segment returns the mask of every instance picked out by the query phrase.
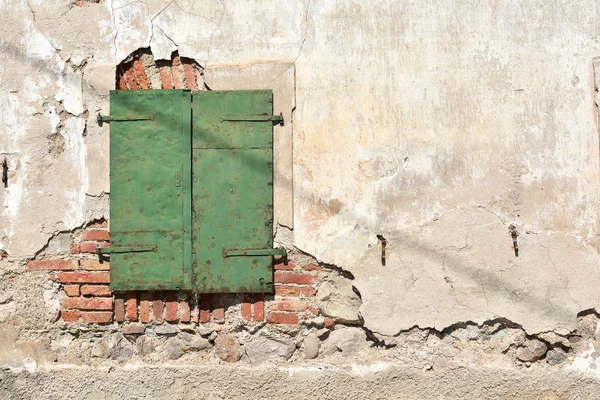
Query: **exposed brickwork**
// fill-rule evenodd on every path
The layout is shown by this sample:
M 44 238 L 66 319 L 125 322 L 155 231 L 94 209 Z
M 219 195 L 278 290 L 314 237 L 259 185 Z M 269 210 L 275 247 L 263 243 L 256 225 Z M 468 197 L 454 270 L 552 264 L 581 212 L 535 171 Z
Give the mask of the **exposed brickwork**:
M 78 311 L 67 311 L 63 310 L 60 314 L 62 319 L 67 322 L 74 322 L 78 321 L 81 315 L 82 314 Z
M 151 293 L 146 291 L 140 293 L 140 320 L 142 323 L 146 323 L 150 322 L 150 311 L 151 297 Z
M 75 270 L 79 268 L 77 261 L 69 260 L 34 260 L 36 261 L 31 261 L 27 264 L 27 268 L 30 270 Z
M 108 241 L 110 240 L 110 236 L 108 231 L 104 230 L 87 230 L 82 233 L 81 239 L 85 241 Z
M 62 283 L 109 283 L 109 272 L 62 272 L 57 274 L 57 280 Z
M 163 322 L 163 315 L 164 305 L 163 301 L 162 294 L 161 292 L 154 292 L 152 293 L 153 303 L 153 313 L 154 321 L 159 324 Z
M 88 323 L 107 323 L 111 322 L 113 316 L 113 312 L 82 312 L 81 314 L 83 321 L 87 322 Z
M 210 319 L 210 296 L 206 294 L 202 294 L 198 297 L 200 297 L 200 308 L 199 315 L 200 321 L 201 323 L 205 323 L 209 321 Z
M 83 285 L 80 289 L 82 295 L 87 296 L 110 296 L 113 294 L 112 293 L 109 287 L 105 285 Z
M 274 264 L 274 295 L 257 293 L 237 294 L 196 294 L 171 291 L 130 291 L 123 293 L 113 293 L 109 287 L 110 275 L 110 262 L 106 259 L 100 260 L 95 252 L 98 247 L 108 247 L 111 240 L 107 220 L 91 221 L 91 223 L 73 236 L 73 241 L 68 259 L 43 259 L 30 261 L 27 265 L 29 271 L 48 271 L 51 280 L 60 285 L 65 294 L 60 315 L 61 321 L 98 324 L 113 323 L 122 324 L 123 333 L 136 334 L 145 332 L 145 324 L 181 323 L 186 324 L 222 323 L 219 329 L 225 332 L 230 328 L 230 318 L 250 324 L 266 321 L 270 324 L 297 324 L 319 315 L 319 311 L 313 302 L 317 285 L 329 272 L 318 264 L 297 265 L 292 259 L 285 263 L 279 261 Z M 190 58 L 181 57 L 175 52 L 169 60 L 155 60 L 147 48 L 133 54 L 123 63 L 116 68 L 115 87 L 120 90 L 180 89 L 205 90 L 202 67 Z M 230 311 L 232 306 L 239 307 L 238 316 Z M 325 319 L 326 326 L 334 326 L 333 320 Z
M 97 260 L 80 260 L 79 263 L 80 268 L 84 270 L 102 271 L 102 270 L 106 271 L 110 270 L 110 263 L 105 261 L 101 262 Z
M 79 296 L 80 292 L 80 287 L 77 285 L 66 285 L 62 288 L 64 289 L 66 295 L 69 296 L 73 297 L 74 296 Z
M 137 82 L 142 90 L 146 90 L 150 89 L 150 83 L 145 71 L 143 64 L 139 57 L 140 56 L 136 56 L 133 61 L 133 68 L 135 75 L 137 79 Z
M 298 315 L 294 313 L 269 312 L 267 320 L 269 323 L 278 324 L 298 324 L 299 320 Z
M 66 309 L 94 310 L 113 310 L 113 298 L 101 298 L 97 297 L 93 298 L 77 297 L 68 297 L 63 299 L 63 307 Z
M 212 296 L 213 300 L 213 307 L 212 316 L 214 321 L 217 322 L 223 322 L 224 320 L 224 308 L 222 304 L 222 298 L 224 295 L 217 294 Z
M 243 299 L 241 306 L 241 312 L 242 318 L 243 318 L 248 321 L 252 320 L 252 298 L 251 294 L 244 294 Z
M 125 319 L 125 300 L 123 296 L 121 295 L 116 295 L 114 301 L 114 308 L 115 320 L 118 322 L 123 322 Z
M 289 263 L 278 263 L 274 265 L 274 269 L 277 270 L 294 270 L 295 268 L 295 263 L 292 261 L 287 262 Z
M 177 321 L 178 315 L 178 309 L 177 292 L 172 291 L 168 291 L 166 294 L 165 321 L 169 322 L 173 322 Z
M 305 266 L 302 268 L 306 271 L 319 271 L 323 270 L 323 267 L 317 265 L 311 264 L 309 264 Z
M 253 315 L 254 321 L 260 322 L 264 321 L 265 310 L 264 301 L 264 295 L 262 294 L 254 294 L 253 298 L 254 302 L 253 306 L 254 310 L 254 311 Z
M 171 67 L 168 65 L 160 65 L 159 68 L 163 89 L 173 89 L 173 83 L 171 73 Z
M 95 242 L 85 241 L 87 242 L 76 243 L 71 246 L 71 254 L 82 253 L 91 253 L 95 254 L 97 248 L 101 248 L 108 247 L 108 244 L 103 242 Z
M 282 300 L 275 303 L 270 307 L 270 310 L 287 311 L 305 311 L 308 309 L 308 305 L 306 301 L 300 300 Z
M 185 294 L 184 298 L 179 301 L 180 317 L 180 322 L 185 323 L 186 323 L 190 322 L 191 318 L 189 300 L 187 296 Z
M 173 84 L 175 89 L 182 89 L 186 88 L 183 79 L 183 69 L 181 64 L 180 57 L 173 52 L 172 62 L 171 75 L 172 73 Z
M 129 321 L 136 322 L 138 319 L 138 309 L 137 292 L 133 291 L 127 291 L 126 294 L 126 319 Z
M 309 284 L 313 283 L 317 279 L 317 275 L 305 273 L 301 273 L 284 271 L 275 271 L 274 276 L 275 283 L 284 283 L 305 284 Z

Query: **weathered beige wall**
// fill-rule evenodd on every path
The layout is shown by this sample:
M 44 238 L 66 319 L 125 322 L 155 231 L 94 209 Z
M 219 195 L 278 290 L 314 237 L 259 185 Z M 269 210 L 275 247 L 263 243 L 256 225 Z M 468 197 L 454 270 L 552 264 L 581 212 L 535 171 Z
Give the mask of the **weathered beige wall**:
M 290 65 L 294 80 L 285 112 L 292 114 L 293 163 L 278 163 L 280 176 L 293 178 L 293 204 L 278 204 L 286 210 L 296 247 L 352 273 L 363 300 L 361 311 L 366 327 L 384 339 L 415 325 L 440 329 L 461 322 L 507 318 L 531 333 L 574 330 L 577 312 L 599 306 L 600 273 L 595 245 L 598 226 L 599 149 L 593 61 L 600 53 L 600 10 L 594 1 L 562 2 L 362 1 L 245 2 L 176 0 L 105 1 L 85 7 L 74 7 L 71 1 L 0 1 L 0 155 L 9 161 L 9 188 L 0 190 L 0 244 L 15 261 L 30 258 L 57 233 L 75 228 L 108 212 L 108 128 L 95 125 L 95 114 L 108 111 L 108 90 L 114 88 L 114 67 L 137 48 L 150 46 L 156 58 L 168 58 L 173 50 L 200 62 L 217 78 L 224 69 L 237 79 L 254 80 L 252 64 Z M 519 231 L 520 256 L 515 259 L 508 227 L 514 223 Z M 381 266 L 376 233 L 387 237 L 387 266 Z

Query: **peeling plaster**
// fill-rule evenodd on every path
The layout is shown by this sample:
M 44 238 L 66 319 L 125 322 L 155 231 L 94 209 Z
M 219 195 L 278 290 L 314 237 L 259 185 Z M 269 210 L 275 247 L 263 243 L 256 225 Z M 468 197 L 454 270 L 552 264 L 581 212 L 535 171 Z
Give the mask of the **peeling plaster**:
M 299 2 L 283 7 L 277 2 L 242 5 L 226 1 L 108 1 L 79 8 L 64 0 L 56 10 L 39 1 L 0 5 L 8 13 L 0 66 L 2 75 L 0 152 L 9 153 L 10 187 L 1 194 L 3 247 L 18 259 L 33 255 L 55 232 L 80 226 L 90 214 L 106 214 L 108 132 L 92 124 L 95 112 L 106 111 L 115 66 L 138 48 L 150 46 L 157 59 L 170 57 L 174 50 L 209 67 L 241 68 L 260 63 L 288 63 L 294 72 L 293 155 L 293 246 L 355 275 L 354 286 L 361 292 L 365 329 L 389 338 L 414 326 L 442 330 L 460 321 L 483 322 L 504 317 L 522 326 L 527 333 L 574 329 L 577 312 L 598 307 L 597 237 L 600 170 L 594 64 L 600 50 L 597 8 L 590 0 L 568 11 L 532 3 L 518 6 L 448 4 Z M 58 133 L 66 147 L 56 158 L 48 152 L 47 136 Z M 515 257 L 508 229 L 511 223 L 519 228 L 519 258 Z M 381 266 L 377 233 L 388 238 L 386 266 Z M 84 40 L 71 37 L 79 30 Z

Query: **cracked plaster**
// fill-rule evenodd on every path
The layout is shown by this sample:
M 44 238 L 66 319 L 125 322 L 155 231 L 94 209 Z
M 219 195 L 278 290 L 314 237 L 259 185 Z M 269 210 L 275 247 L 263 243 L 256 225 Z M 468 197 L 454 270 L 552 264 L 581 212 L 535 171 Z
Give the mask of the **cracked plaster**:
M 599 146 L 592 60 L 600 53 L 598 11 L 591 0 L 566 9 L 540 2 L 511 7 L 494 4 L 383 2 L 316 2 L 241 4 L 224 1 L 108 1 L 75 8 L 71 1 L 47 2 L 1 2 L 0 8 L 5 21 L 0 52 L 1 153 L 9 154 L 10 184 L 1 194 L 0 245 L 16 258 L 30 258 L 56 232 L 74 229 L 91 216 L 106 216 L 108 184 L 108 129 L 94 124 L 95 113 L 108 111 L 107 93 L 114 85 L 114 67 L 137 48 L 150 46 L 157 59 L 169 58 L 173 49 L 210 67 L 244 67 L 256 63 L 293 63 L 295 93 L 293 161 L 294 246 L 351 272 L 363 300 L 361 311 L 367 329 L 387 337 L 413 326 L 443 328 L 462 321 L 480 322 L 502 316 L 521 325 L 529 332 L 574 328 L 576 312 L 598 306 L 597 290 L 599 279 L 594 245 L 598 229 Z M 65 138 L 65 151 L 56 158 L 49 154 L 47 136 L 54 132 Z M 513 223 L 519 228 L 520 257 L 515 259 L 507 226 Z M 382 267 L 376 233 L 388 239 L 386 267 Z

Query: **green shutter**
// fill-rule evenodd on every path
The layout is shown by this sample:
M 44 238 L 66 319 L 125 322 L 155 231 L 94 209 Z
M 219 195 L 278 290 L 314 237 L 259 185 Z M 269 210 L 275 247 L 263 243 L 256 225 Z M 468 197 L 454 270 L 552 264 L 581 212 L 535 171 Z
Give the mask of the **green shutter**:
M 190 202 L 191 189 L 190 184 L 191 143 L 190 138 L 190 111 L 191 95 L 189 91 L 112 91 L 110 99 L 110 185 L 111 189 L 110 222 L 111 239 L 110 256 L 111 267 L 110 286 L 113 291 L 159 289 L 191 289 Z
M 273 292 L 272 260 L 273 256 L 272 228 L 273 212 L 272 91 L 240 91 L 222 92 L 210 91 L 194 93 L 192 142 L 193 150 L 193 215 L 194 289 L 199 292 Z
M 99 251 L 110 254 L 111 268 L 110 286 L 113 291 L 136 290 L 190 290 L 201 293 L 254 292 L 273 292 L 272 255 L 284 255 L 286 251 L 272 248 L 273 194 L 273 122 L 280 122 L 281 118 L 272 115 L 272 91 L 194 92 L 175 90 L 159 91 L 111 91 L 111 115 L 98 119 L 111 123 L 110 167 L 111 203 L 110 217 L 111 247 Z

